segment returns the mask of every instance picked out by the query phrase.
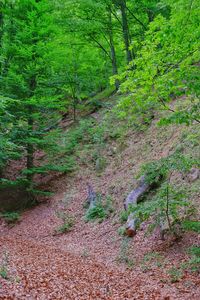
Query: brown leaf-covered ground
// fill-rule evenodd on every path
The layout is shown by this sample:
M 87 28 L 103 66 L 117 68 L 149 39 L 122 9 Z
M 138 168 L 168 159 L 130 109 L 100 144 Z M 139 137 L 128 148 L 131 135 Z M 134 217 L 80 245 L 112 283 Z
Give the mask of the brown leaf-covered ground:
M 199 235 L 192 233 L 184 234 L 183 238 L 176 242 L 169 238 L 165 241 L 160 241 L 158 231 L 150 236 L 145 235 L 146 223 L 133 239 L 126 239 L 118 234 L 117 230 L 121 226 L 119 220 L 119 213 L 123 208 L 123 199 L 134 186 L 134 178 L 143 162 L 168 155 L 178 141 L 180 134 L 179 129 L 171 127 L 166 134 L 159 130 L 153 125 L 143 134 L 131 134 L 127 137 L 125 149 L 109 157 L 109 162 L 105 170 L 101 175 L 97 174 L 92 166 L 83 163 L 77 173 L 70 176 L 62 176 L 50 182 L 50 186 L 57 192 L 49 201 L 23 213 L 20 223 L 11 228 L 2 223 L 0 227 L 0 250 L 1 266 L 6 265 L 7 279 L 0 278 L 0 299 L 53 299 L 94 300 L 103 299 L 107 300 L 144 299 L 160 299 L 167 300 L 172 299 L 187 300 L 200 298 L 200 276 L 185 269 L 179 273 L 180 265 L 188 260 L 187 248 L 193 245 L 199 245 Z M 114 200 L 114 213 L 107 219 L 101 223 L 86 223 L 84 219 L 85 210 L 83 205 L 87 197 L 86 183 L 91 182 L 95 189 L 103 195 L 111 195 Z M 62 223 L 55 213 L 61 210 L 67 212 L 75 218 L 75 225 L 70 232 L 60 235 L 55 235 L 55 229 Z M 169 274 L 171 269 L 178 270 L 177 280 L 173 281 Z M 195 201 L 199 200 L 198 195 Z

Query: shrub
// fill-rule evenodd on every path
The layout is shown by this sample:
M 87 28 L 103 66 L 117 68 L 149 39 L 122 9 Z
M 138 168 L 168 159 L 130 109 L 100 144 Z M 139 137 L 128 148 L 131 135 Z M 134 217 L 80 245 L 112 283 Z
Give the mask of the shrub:
M 105 219 L 108 218 L 111 213 L 113 213 L 114 209 L 113 208 L 112 201 L 113 201 L 111 196 L 109 194 L 104 201 L 103 203 L 102 199 L 102 195 L 101 194 L 97 194 L 96 197 L 97 197 L 96 204 L 93 208 L 89 208 L 86 213 L 85 217 L 85 221 L 88 221 L 99 220 L 99 222 L 101 222 Z
M 129 269 L 133 268 L 135 263 L 132 257 L 131 258 L 131 254 L 130 239 L 127 237 L 123 237 L 120 248 L 119 254 L 117 258 L 117 261 L 120 263 L 126 264 Z
M 188 267 L 191 271 L 196 272 L 200 272 L 200 247 L 198 246 L 193 246 L 188 249 L 188 253 L 189 253 L 191 257 L 188 262 L 183 265 L 183 268 L 188 269 Z
M 196 231 L 194 232 L 200 233 L 200 223 L 199 221 L 185 220 L 184 220 L 182 224 L 182 228 L 185 230 L 190 231 Z
M 141 269 L 145 272 L 152 269 L 156 266 L 157 267 L 163 267 L 164 263 L 165 265 L 165 260 L 163 256 L 158 252 L 150 252 L 146 254 L 145 254 L 141 262 Z
M 55 233 L 57 234 L 61 234 L 66 233 L 72 230 L 72 226 L 73 227 L 75 223 L 74 218 L 67 213 L 62 211 L 56 213 L 57 217 L 61 219 L 62 223 L 57 229 L 56 227 Z
M 8 271 L 6 267 L 4 266 L 0 266 L 0 276 L 4 279 L 8 280 L 9 279 L 8 275 Z
M 99 219 L 99 221 L 103 221 L 106 217 L 107 215 L 105 209 L 100 202 L 96 206 L 90 209 L 89 208 L 86 214 L 85 219 L 87 221 L 91 221 Z
M 181 277 L 182 279 L 183 274 L 182 270 L 177 268 L 178 267 L 173 267 L 169 269 L 168 273 L 170 277 L 170 281 L 171 283 L 175 283 L 179 281 L 180 281 Z
M 4 279 L 8 280 L 9 279 L 8 272 L 9 255 L 6 251 L 5 251 L 3 254 L 3 255 L 0 266 L 0 276 Z
M 127 213 L 134 212 L 135 218 L 139 218 L 140 223 L 146 220 L 150 220 L 151 224 L 148 228 L 149 232 L 151 232 L 157 227 L 161 227 L 161 237 L 164 238 L 164 233 L 169 232 L 173 234 L 177 237 L 179 236 L 183 221 L 187 219 L 191 210 L 190 208 L 190 204 L 187 198 L 185 191 L 180 189 L 176 186 L 171 183 L 171 176 L 174 171 L 182 172 L 186 172 L 190 170 L 195 161 L 189 157 L 187 157 L 176 151 L 175 153 L 167 157 L 154 162 L 151 162 L 143 166 L 141 174 L 145 174 L 145 179 L 152 187 L 155 183 L 158 187 L 159 180 L 162 179 L 161 184 L 156 193 L 150 201 L 146 201 L 137 205 L 136 207 L 130 207 L 130 211 Z M 121 216 L 125 219 L 126 215 L 125 213 Z
M 122 226 L 118 228 L 118 233 L 120 236 L 124 236 L 126 231 L 126 228 L 123 226 Z
M 120 214 L 120 221 L 122 224 L 127 221 L 129 214 L 129 212 L 124 210 L 124 212 L 123 210 Z

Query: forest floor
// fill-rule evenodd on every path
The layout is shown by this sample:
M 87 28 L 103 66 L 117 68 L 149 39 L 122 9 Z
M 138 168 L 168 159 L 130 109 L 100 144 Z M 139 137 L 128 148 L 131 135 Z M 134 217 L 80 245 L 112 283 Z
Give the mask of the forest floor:
M 182 133 L 182 128 L 169 125 L 168 130 L 158 129 L 154 121 L 145 132 L 130 132 L 121 146 L 118 142 L 109 146 L 115 149 L 114 154 L 108 155 L 108 163 L 105 169 L 101 174 L 97 173 L 92 165 L 88 166 L 83 164 L 75 174 L 57 177 L 49 183 L 56 192 L 48 201 L 23 213 L 21 221 L 13 227 L 9 227 L 4 223 L 0 224 L 0 243 L 1 273 L 3 265 L 7 273 L 4 279 L 0 275 L 0 299 L 37 299 L 96 300 L 101 299 L 110 300 L 159 299 L 164 300 L 177 299 L 181 300 L 200 299 L 200 279 L 199 275 L 188 270 L 182 270 L 180 266 L 189 259 L 187 249 L 193 245 L 199 245 L 199 235 L 190 232 L 184 234 L 181 240 L 175 242 L 171 237 L 162 242 L 157 231 L 149 236 L 145 235 L 146 224 L 140 229 L 134 238 L 127 238 L 119 235 L 118 230 L 120 226 L 119 215 L 123 208 L 124 197 L 132 190 L 136 182 L 134 178 L 143 163 L 147 161 L 167 156 L 179 143 Z M 106 196 L 111 195 L 114 200 L 114 211 L 110 217 L 101 223 L 95 222 L 85 222 L 84 217 L 85 212 L 84 205 L 87 198 L 87 182 L 92 184 L 95 190 Z M 64 211 L 75 218 L 75 224 L 71 231 L 65 234 L 55 235 L 55 230 L 61 222 L 57 215 L 57 211 Z M 200 194 L 193 200 L 198 202 Z M 194 184 L 199 185 L 199 180 Z

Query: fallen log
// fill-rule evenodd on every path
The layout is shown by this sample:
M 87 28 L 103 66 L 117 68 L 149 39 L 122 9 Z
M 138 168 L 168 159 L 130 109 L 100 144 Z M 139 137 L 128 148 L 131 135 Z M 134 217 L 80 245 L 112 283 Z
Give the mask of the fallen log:
M 140 198 L 142 196 L 149 190 L 150 186 L 150 185 L 146 183 L 145 178 L 146 177 L 142 176 L 139 181 L 137 188 L 135 189 L 129 194 L 125 200 L 124 205 L 125 210 L 128 210 L 129 205 L 133 205 L 138 203 L 138 201 Z
M 198 168 L 192 168 L 188 174 L 187 173 L 187 178 L 190 183 L 195 182 L 200 176 L 200 169 Z
M 125 200 L 124 205 L 125 210 L 128 210 L 129 206 L 137 205 L 137 204 L 141 199 L 142 196 L 149 191 L 150 187 L 151 187 L 150 184 L 146 183 L 145 178 L 145 176 L 142 176 L 139 181 L 138 186 L 129 194 Z M 136 217 L 134 212 L 132 212 L 128 217 L 126 224 L 126 233 L 129 237 L 133 237 L 136 233 L 136 230 L 140 220 L 137 218 Z

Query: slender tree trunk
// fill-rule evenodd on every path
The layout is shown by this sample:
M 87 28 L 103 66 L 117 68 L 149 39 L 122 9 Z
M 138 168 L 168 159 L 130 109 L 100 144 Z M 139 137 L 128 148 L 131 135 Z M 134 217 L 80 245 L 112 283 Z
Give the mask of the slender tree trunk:
M 77 82 L 73 81 L 71 83 L 70 81 L 72 97 L 72 102 L 73 116 L 73 120 L 75 123 L 76 119 L 76 115 L 77 103 L 76 93 L 77 95 L 76 90 L 77 90 L 76 83 Z
M 128 21 L 127 17 L 126 0 L 120 0 L 119 4 L 121 12 L 122 21 L 122 25 L 123 35 L 125 47 L 126 52 L 127 64 L 129 64 L 132 60 L 132 54 L 130 49 L 129 32 Z
M 110 51 L 110 52 L 112 64 L 112 73 L 113 75 L 117 75 L 118 73 L 117 63 L 116 54 L 114 43 L 113 35 L 112 24 L 112 16 L 111 7 L 108 7 L 108 12 L 109 28 L 108 32 L 109 34 Z M 119 81 L 117 78 L 115 81 L 115 87 L 117 91 L 119 88 Z
M 73 119 L 75 123 L 76 120 L 76 99 L 73 95 Z
M 153 21 L 154 19 L 154 12 L 152 10 L 148 9 L 147 11 L 148 19 L 149 23 Z
M 172 232 L 172 228 L 170 219 L 169 214 L 170 216 L 169 211 L 169 187 L 171 174 L 170 173 L 169 179 L 167 183 L 166 192 L 166 215 L 168 226 L 170 231 Z
M 33 141 L 28 141 L 27 144 L 27 158 L 26 165 L 28 171 L 34 167 L 34 146 L 32 142 Z M 33 134 L 34 128 L 33 110 L 33 106 L 32 105 L 28 105 L 27 112 L 28 134 L 28 138 L 31 138 Z M 30 80 L 30 85 L 29 83 L 30 91 L 30 95 L 29 95 L 31 98 L 34 94 L 34 93 L 36 86 L 36 79 L 34 75 Z M 27 180 L 29 180 L 31 186 L 33 178 L 33 174 L 27 174 Z
M 26 166 L 28 171 L 34 167 L 34 147 L 32 143 L 30 142 L 28 142 L 27 145 L 27 161 Z M 29 113 L 28 120 L 28 130 L 31 134 L 29 134 L 29 138 L 32 134 L 33 130 L 34 130 L 33 125 L 34 127 L 34 122 L 32 116 L 33 111 L 31 105 L 28 109 L 28 115 Z M 33 179 L 33 174 L 27 174 L 27 180 L 31 181 L 29 182 L 31 183 Z

